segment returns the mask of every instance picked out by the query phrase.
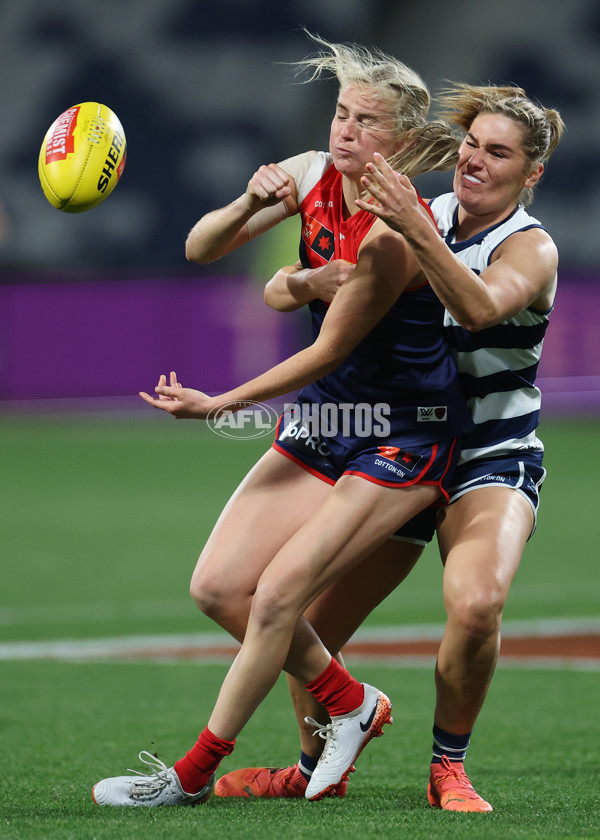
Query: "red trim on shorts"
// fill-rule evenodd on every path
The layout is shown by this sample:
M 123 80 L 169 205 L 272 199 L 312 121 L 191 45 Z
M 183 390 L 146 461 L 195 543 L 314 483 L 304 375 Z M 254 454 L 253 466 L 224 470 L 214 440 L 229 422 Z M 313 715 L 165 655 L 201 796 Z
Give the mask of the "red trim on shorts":
M 337 482 L 324 474 L 309 466 L 301 460 L 277 444 L 277 441 L 273 441 L 272 448 L 296 464 L 307 472 L 319 479 L 332 486 Z
M 395 482 L 388 482 L 374 477 L 356 470 L 344 471 L 343 475 L 355 475 L 378 485 L 393 488 L 400 488 L 412 486 L 418 483 L 428 486 L 437 486 L 445 501 L 446 505 L 449 500 L 449 494 L 442 485 L 442 483 L 449 469 L 452 462 L 453 453 L 456 445 L 456 439 L 454 439 L 449 452 L 447 464 L 441 477 L 437 480 L 427 481 L 420 478 L 426 473 L 437 454 L 438 444 L 434 444 L 432 448 L 432 453 L 429 460 L 419 474 L 409 481 L 401 483 Z

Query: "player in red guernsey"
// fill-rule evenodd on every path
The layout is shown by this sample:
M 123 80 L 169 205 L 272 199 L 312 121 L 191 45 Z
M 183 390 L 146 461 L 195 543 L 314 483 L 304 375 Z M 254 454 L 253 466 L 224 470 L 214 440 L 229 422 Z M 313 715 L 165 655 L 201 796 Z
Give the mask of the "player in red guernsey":
M 332 484 L 344 473 L 362 476 L 381 484 L 394 485 L 402 473 L 406 484 L 427 481 L 420 475 L 428 460 L 415 452 L 414 447 L 441 440 L 460 414 L 463 399 L 439 324 L 443 309 L 431 288 L 417 277 L 416 283 L 407 286 L 373 327 L 336 368 L 303 388 L 296 402 L 295 411 L 290 411 L 282 418 L 275 446 L 277 450 Z M 363 243 L 374 230 L 371 215 L 363 211 L 350 215 L 345 210 L 342 175 L 333 163 L 332 154 L 309 152 L 281 165 L 294 174 L 302 222 L 300 252 L 302 265 L 311 270 L 340 259 L 357 264 Z M 359 403 L 370 410 L 368 415 L 349 412 L 345 418 L 338 417 L 339 433 L 320 434 L 318 419 L 324 420 L 326 408 L 335 405 L 353 406 Z M 318 338 L 328 312 L 328 303 L 318 299 L 310 302 L 314 339 Z M 385 442 L 377 424 L 377 406 L 386 407 Z M 314 406 L 321 406 L 321 412 L 315 419 Z
M 317 178 L 331 170 L 340 227 L 329 244 L 324 231 L 316 246 L 336 257 L 350 227 L 364 223 L 364 233 L 356 244 L 356 265 L 329 307 L 315 314 L 314 343 L 258 377 L 216 398 L 179 385 L 173 372 L 169 386 L 161 376 L 155 397 L 142 393 L 148 404 L 179 417 L 204 418 L 224 405 L 235 409 L 304 388 L 299 411 L 307 405 L 328 412 L 351 405 L 348 431 L 340 421 L 333 430 L 309 428 L 315 448 L 329 463 L 322 473 L 276 449 L 267 452 L 238 488 L 216 525 L 198 563 L 190 588 L 199 607 L 244 643 L 227 675 L 207 725 L 189 752 L 169 768 L 145 752 L 141 754 L 153 775 L 113 777 L 96 784 L 93 795 L 98 805 L 149 806 L 197 804 L 211 794 L 216 768 L 283 669 L 294 675 L 327 710 L 332 723 L 319 728 L 327 744 L 307 784 L 305 798 L 317 799 L 339 789 L 363 748 L 391 720 L 389 699 L 377 688 L 358 682 L 333 658 L 303 614 L 312 601 L 334 581 L 375 550 L 415 514 L 442 500 L 458 451 L 457 439 L 471 424 L 459 391 L 457 374 L 442 336 L 442 313 L 404 239 L 355 205 L 366 164 L 376 151 L 414 174 L 452 161 L 457 144 L 444 127 L 425 123 L 430 97 L 420 78 L 394 58 L 357 48 L 319 41 L 324 53 L 307 63 L 317 74 L 327 69 L 338 75 L 340 90 L 330 136 L 331 162 Z M 312 176 L 310 160 L 295 161 L 305 168 L 296 176 L 277 164 L 260 168 L 239 200 L 202 218 L 188 237 L 187 256 L 203 263 L 221 256 L 291 213 L 302 212 L 305 242 L 316 242 L 301 202 Z M 383 404 L 390 404 L 389 420 L 374 413 Z M 297 417 L 282 419 L 281 438 Z M 324 161 L 314 152 L 308 156 L 319 165 Z M 434 225 L 426 208 L 421 209 L 429 224 Z

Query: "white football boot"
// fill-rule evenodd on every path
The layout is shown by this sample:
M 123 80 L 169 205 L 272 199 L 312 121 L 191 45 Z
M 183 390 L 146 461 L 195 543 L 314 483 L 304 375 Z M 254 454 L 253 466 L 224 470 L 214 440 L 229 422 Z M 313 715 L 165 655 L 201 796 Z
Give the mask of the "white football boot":
M 367 684 L 363 684 L 365 694 L 363 704 L 356 710 L 347 715 L 332 717 L 331 723 L 323 726 L 307 716 L 304 720 L 316 727 L 314 734 L 324 738 L 326 742 L 321 756 L 307 786 L 305 797 L 310 800 L 319 800 L 330 793 L 341 781 L 347 780 L 350 772 L 354 771 L 354 762 L 371 739 L 383 735 L 382 726 L 393 723 L 391 715 L 391 703 L 388 697 L 377 689 Z
M 207 783 L 198 793 L 189 794 L 184 791 L 173 767 L 169 768 L 159 759 L 146 751 L 141 751 L 138 758 L 151 769 L 152 773 L 147 775 L 134 770 L 130 770 L 136 776 L 121 776 L 104 779 L 96 784 L 92 790 L 92 796 L 96 805 L 152 807 L 184 805 L 194 806 L 203 802 L 214 792 L 215 774 L 212 775 Z

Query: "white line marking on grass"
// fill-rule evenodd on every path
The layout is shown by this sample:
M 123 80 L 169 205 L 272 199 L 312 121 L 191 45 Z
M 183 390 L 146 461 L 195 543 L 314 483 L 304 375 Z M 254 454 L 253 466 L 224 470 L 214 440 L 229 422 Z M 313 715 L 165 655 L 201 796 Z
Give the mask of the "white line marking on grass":
M 101 639 L 27 641 L 0 643 L 0 661 L 32 660 L 85 661 L 130 661 L 174 662 L 188 659 L 195 662 L 231 662 L 240 646 L 224 632 L 215 633 L 137 636 Z M 385 646 L 397 643 L 436 642 L 443 634 L 443 625 L 431 625 L 364 627 L 356 633 L 347 649 L 347 659 L 352 662 L 387 664 L 394 667 L 430 667 L 435 659 L 434 654 L 403 653 L 396 651 L 385 652 Z M 505 638 L 524 638 L 565 637 L 589 634 L 600 637 L 600 618 L 577 617 L 513 622 L 506 622 L 502 632 Z M 539 669 L 600 670 L 600 660 L 592 657 L 544 656 L 525 656 L 501 655 L 500 666 Z M 351 649 L 354 642 L 356 646 L 362 645 L 383 646 L 380 651 L 365 652 Z
M 501 657 L 498 662 L 498 669 L 543 670 L 554 671 L 560 670 L 590 672 L 600 672 L 600 659 L 575 658 L 567 657 Z M 376 665 L 380 667 L 431 669 L 435 663 L 435 656 L 416 656 L 412 655 L 402 656 L 372 656 L 352 655 L 348 654 L 344 660 L 353 666 L 363 666 Z
M 121 659 L 155 657 L 183 658 L 185 654 L 193 651 L 208 652 L 214 651 L 221 656 L 234 655 L 239 646 L 232 638 L 224 633 L 216 634 L 198 634 L 124 637 L 108 639 L 37 641 L 19 641 L 0 644 L 0 660 L 19 659 L 23 660 L 32 659 L 87 660 L 114 658 Z
M 502 636 L 507 638 L 512 637 L 526 637 L 569 636 L 583 634 L 600 634 L 600 616 L 588 616 L 586 617 L 569 617 L 545 618 L 522 620 L 508 620 L 502 623 Z M 441 639 L 444 631 L 444 624 L 431 624 L 427 625 L 394 625 L 375 627 L 361 627 L 354 636 L 352 640 L 361 641 L 393 641 L 432 640 Z

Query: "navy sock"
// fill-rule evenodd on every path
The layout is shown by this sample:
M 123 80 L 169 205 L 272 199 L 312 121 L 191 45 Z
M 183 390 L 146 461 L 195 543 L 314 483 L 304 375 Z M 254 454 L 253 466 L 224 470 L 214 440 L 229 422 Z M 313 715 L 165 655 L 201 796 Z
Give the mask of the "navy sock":
M 301 751 L 301 755 L 298 764 L 299 769 L 303 776 L 309 781 L 316 766 L 319 760 L 308 755 Z
M 432 764 L 441 763 L 442 755 L 446 755 L 451 762 L 463 762 L 469 745 L 471 732 L 464 735 L 456 735 L 445 731 L 441 729 L 434 724 L 433 729 L 433 749 Z

